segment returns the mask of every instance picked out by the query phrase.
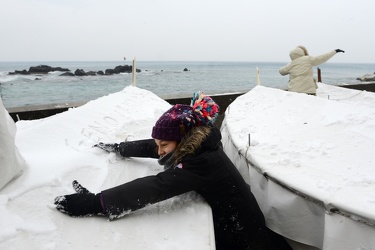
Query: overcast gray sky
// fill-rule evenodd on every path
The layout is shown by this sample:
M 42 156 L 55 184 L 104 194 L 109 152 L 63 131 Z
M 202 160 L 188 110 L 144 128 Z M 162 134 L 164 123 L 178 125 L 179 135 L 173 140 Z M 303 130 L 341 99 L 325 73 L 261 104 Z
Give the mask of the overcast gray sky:
M 139 61 L 249 61 L 282 62 L 289 61 L 289 51 L 298 45 L 305 45 L 311 55 L 316 55 L 338 48 L 345 50 L 345 54 L 336 55 L 330 62 L 375 63 L 375 34 L 373 30 L 375 22 L 375 0 L 192 0 L 15 0 L 0 0 L 0 61 L 116 61 L 126 57 L 129 61 L 135 57 Z

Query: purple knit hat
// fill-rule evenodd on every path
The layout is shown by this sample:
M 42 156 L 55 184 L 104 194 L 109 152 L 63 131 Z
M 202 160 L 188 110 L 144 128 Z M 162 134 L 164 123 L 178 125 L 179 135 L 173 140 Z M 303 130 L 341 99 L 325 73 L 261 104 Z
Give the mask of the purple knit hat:
M 196 92 L 193 96 L 191 101 L 191 105 L 177 104 L 172 107 L 161 116 L 158 120 L 153 128 L 152 134 L 152 138 L 161 140 L 170 141 L 180 141 L 192 127 L 197 126 L 208 125 L 212 125 L 216 119 L 218 115 L 219 111 L 219 107 L 209 96 L 205 96 L 202 92 Z

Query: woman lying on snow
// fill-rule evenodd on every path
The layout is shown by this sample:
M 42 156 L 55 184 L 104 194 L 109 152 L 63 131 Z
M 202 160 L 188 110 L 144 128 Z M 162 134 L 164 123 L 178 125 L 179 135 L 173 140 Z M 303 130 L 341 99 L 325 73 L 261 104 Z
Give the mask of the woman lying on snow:
M 55 202 L 56 208 L 60 211 L 74 217 L 97 215 L 107 215 L 110 220 L 122 217 L 131 212 L 157 202 L 191 191 L 195 191 L 205 198 L 212 208 L 216 245 L 216 249 L 290 249 L 284 238 L 274 233 L 266 227 L 264 217 L 248 185 L 244 180 L 234 165 L 226 155 L 221 146 L 221 132 L 212 125 L 219 113 L 219 107 L 211 98 L 200 93 L 195 93 L 192 99 L 191 106 L 180 104 L 175 105 L 163 114 L 156 123 L 152 132 L 152 139 L 110 144 L 99 143 L 95 146 L 110 152 L 114 152 L 124 157 L 145 157 L 158 158 L 158 162 L 166 167 L 164 171 L 154 176 L 143 177 L 104 191 L 98 194 L 91 193 L 77 182 L 73 182 L 75 194 L 56 197 Z

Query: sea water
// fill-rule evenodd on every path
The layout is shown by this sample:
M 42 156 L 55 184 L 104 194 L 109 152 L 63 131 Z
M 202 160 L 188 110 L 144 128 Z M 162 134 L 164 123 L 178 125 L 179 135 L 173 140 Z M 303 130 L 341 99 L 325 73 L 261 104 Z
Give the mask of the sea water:
M 136 61 L 136 68 L 142 71 L 136 74 L 136 86 L 151 91 L 162 98 L 181 97 L 191 97 L 193 92 L 200 90 L 209 95 L 227 93 L 247 92 L 257 85 L 256 74 L 258 68 L 260 84 L 264 86 L 283 89 L 287 89 L 288 76 L 281 76 L 277 70 L 287 63 L 275 62 L 177 62 Z M 77 69 L 82 69 L 87 72 L 112 69 L 119 65 L 133 65 L 130 61 L 107 61 L 103 62 L 0 62 L 0 94 L 5 107 L 21 107 L 35 105 L 60 104 L 80 102 L 84 102 L 119 91 L 132 84 L 132 73 L 126 73 L 107 75 L 85 76 L 61 76 L 62 72 L 51 72 L 47 74 L 29 75 L 8 75 L 16 70 L 27 70 L 32 66 L 45 65 L 66 68 L 73 72 Z M 375 73 L 375 64 L 328 63 L 319 66 L 322 77 L 322 82 L 333 85 L 352 84 L 360 83 L 357 78 L 369 73 Z M 314 74 L 317 75 L 317 68 L 314 66 Z

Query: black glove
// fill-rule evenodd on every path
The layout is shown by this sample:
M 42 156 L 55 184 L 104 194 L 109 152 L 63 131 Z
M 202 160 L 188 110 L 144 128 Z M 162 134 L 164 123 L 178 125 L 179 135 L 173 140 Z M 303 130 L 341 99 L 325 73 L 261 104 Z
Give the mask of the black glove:
M 341 53 L 345 53 L 346 52 L 340 49 L 336 49 L 336 51 L 335 49 L 336 53 L 343 52 Z
M 90 192 L 85 188 L 79 184 L 75 179 L 72 184 L 74 189 L 77 193 L 71 195 L 59 196 L 55 198 L 54 203 L 56 207 L 60 212 L 65 213 L 73 217 L 80 217 L 96 215 L 101 215 L 105 214 L 101 204 L 100 198 L 100 194 L 94 194 Z
M 100 143 L 94 145 L 93 147 L 97 147 L 102 149 L 108 152 L 119 152 L 119 144 L 116 143 L 112 144 L 106 144 L 102 142 L 98 142 Z

